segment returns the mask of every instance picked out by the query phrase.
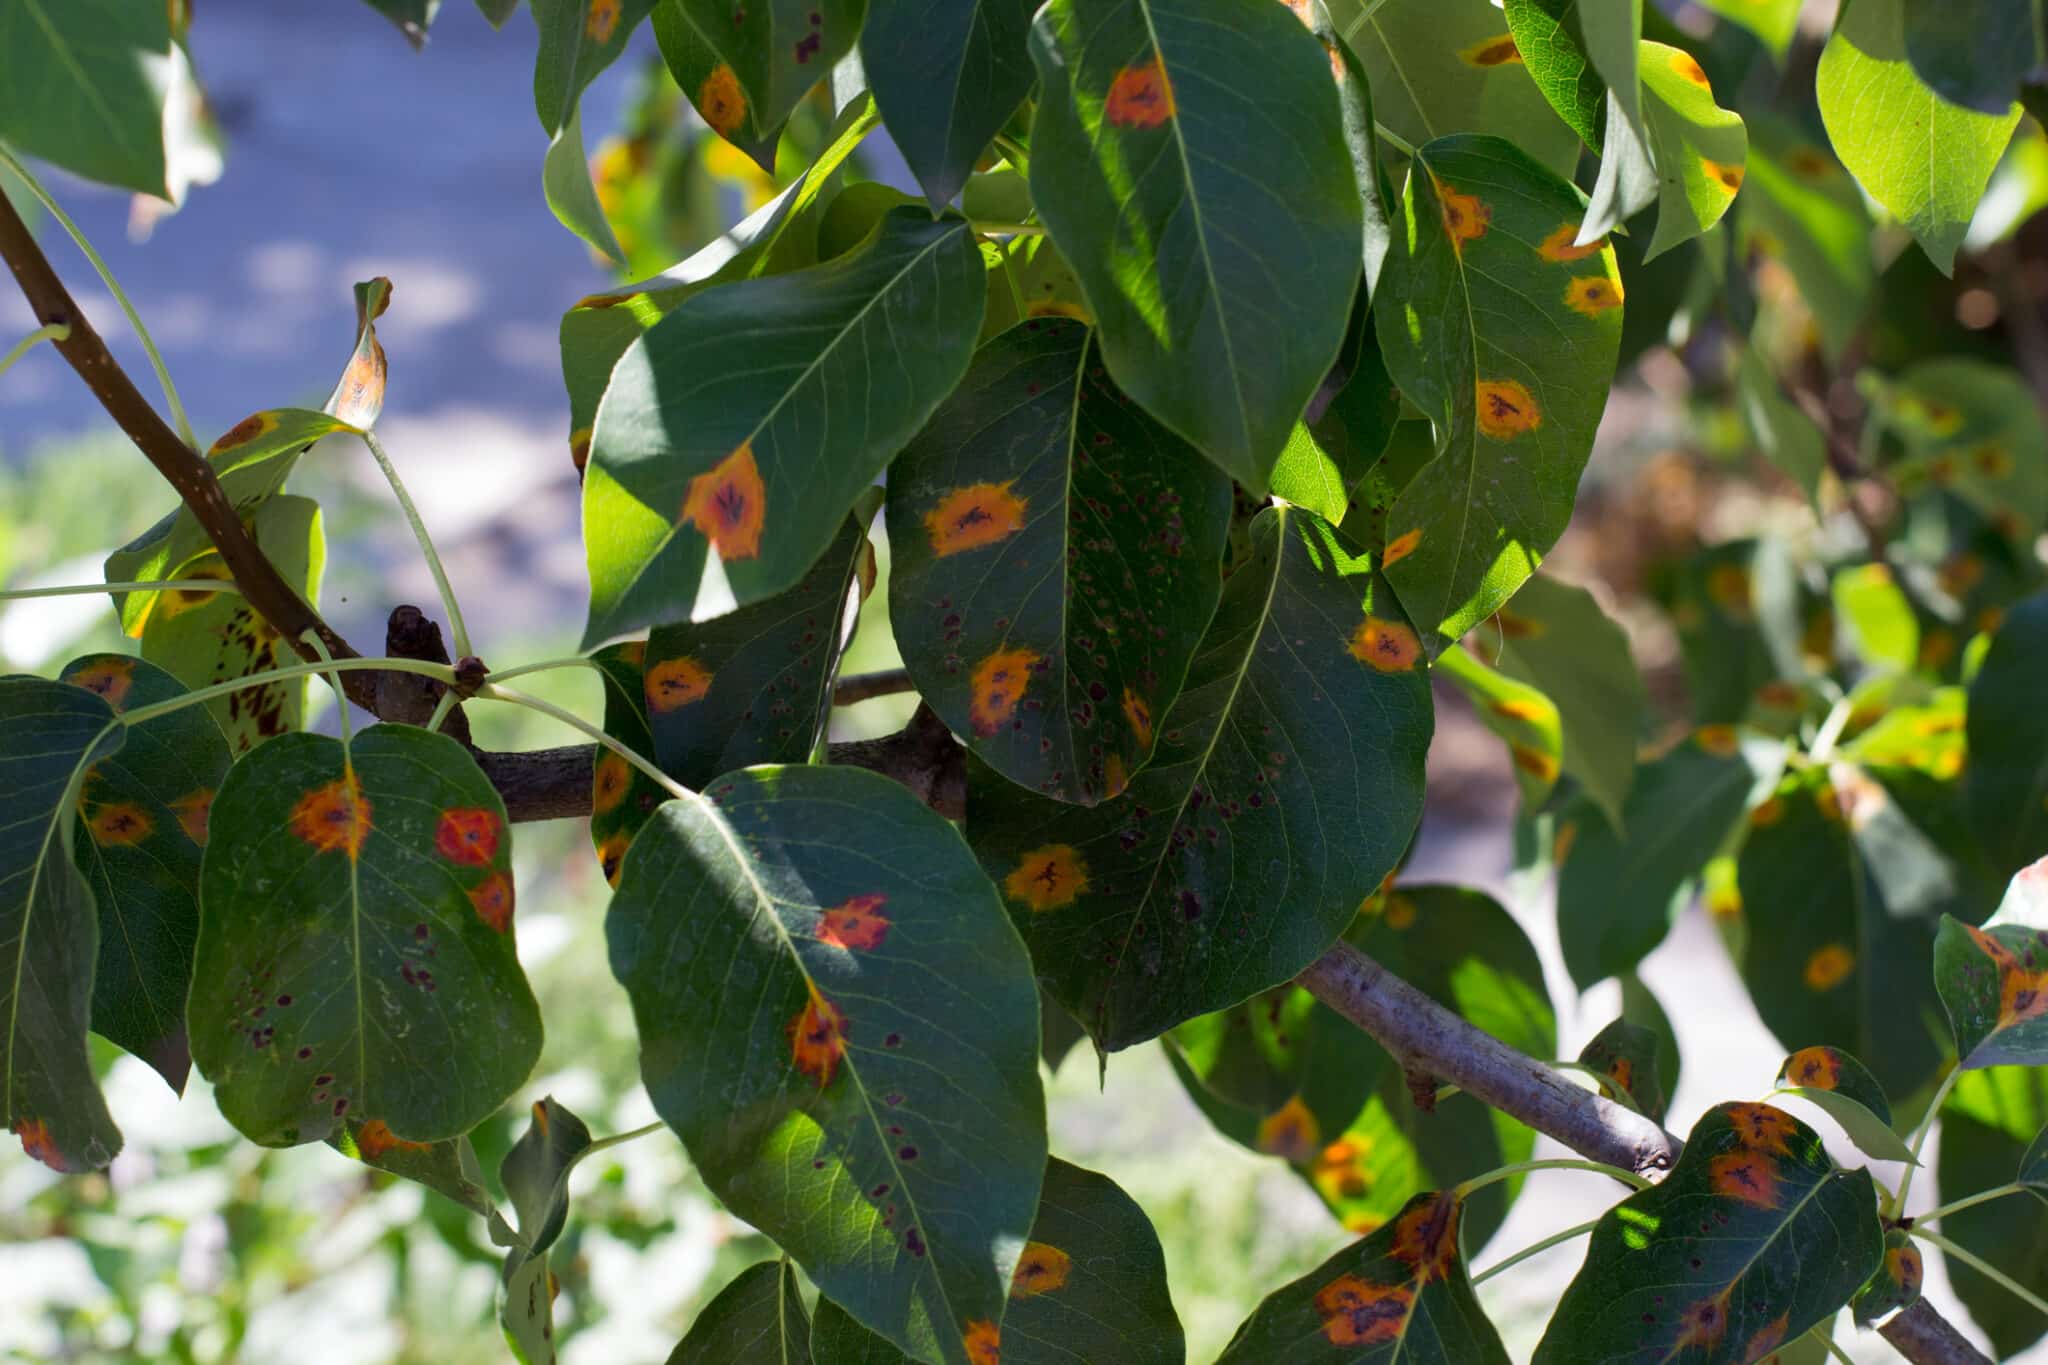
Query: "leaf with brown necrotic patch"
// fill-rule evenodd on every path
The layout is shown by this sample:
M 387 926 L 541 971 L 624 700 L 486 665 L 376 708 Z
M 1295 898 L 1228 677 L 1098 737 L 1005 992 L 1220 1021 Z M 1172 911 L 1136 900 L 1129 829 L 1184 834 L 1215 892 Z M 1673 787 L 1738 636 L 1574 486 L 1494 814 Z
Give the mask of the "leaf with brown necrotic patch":
M 2048 1064 L 2048 857 L 2017 872 L 1998 911 L 1979 929 L 1944 915 L 1934 947 L 1934 981 L 1953 1028 L 1961 1067 Z

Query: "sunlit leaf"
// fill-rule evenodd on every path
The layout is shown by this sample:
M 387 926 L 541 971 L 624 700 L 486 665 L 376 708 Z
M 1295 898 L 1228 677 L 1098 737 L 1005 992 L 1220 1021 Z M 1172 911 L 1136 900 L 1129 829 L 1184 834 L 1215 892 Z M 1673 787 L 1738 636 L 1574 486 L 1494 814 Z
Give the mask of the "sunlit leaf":
M 980 155 L 1030 91 L 1035 79 L 1025 43 L 1035 5 L 1031 0 L 868 0 L 869 11 L 860 37 L 865 71 L 892 136 L 936 211 L 941 210 L 961 190 Z
M 786 1260 L 759 1262 L 742 1271 L 701 1310 L 691 1328 L 669 1357 L 670 1365 L 750 1365 L 771 1360 L 786 1365 L 810 1365 L 812 1325 L 802 1299 L 792 1264 Z
M 1862 661 L 1871 670 L 1909 670 L 1915 666 L 1920 650 L 1920 629 L 1913 607 L 1886 564 L 1877 563 L 1841 569 L 1830 580 L 1831 597 L 1844 642 Z
M 1454 646 L 1441 653 L 1435 665 L 1437 672 L 1464 692 L 1480 722 L 1505 742 L 1524 808 L 1539 808 L 1548 798 L 1562 770 L 1563 741 L 1557 706 L 1537 688 L 1517 681 L 1485 665 L 1465 649 Z
M 1726 213 L 1744 179 L 1748 137 L 1741 117 L 1717 104 L 1708 79 L 1697 60 L 1681 49 L 1647 41 L 1640 45 L 1641 115 L 1656 173 L 1657 227 L 1645 256 L 1650 259 L 1712 226 Z M 1610 132 L 1610 154 L 1615 140 Z
M 656 0 L 532 0 L 532 11 L 540 36 L 534 83 L 535 104 L 541 125 L 551 142 L 543 165 L 543 188 L 550 207 L 562 223 L 612 259 L 623 262 L 624 256 L 605 218 L 585 160 L 579 101 L 592 80 L 622 54 L 633 32 L 648 15 Z
M 1586 13 L 1576 0 L 1505 0 L 1502 9 L 1521 62 L 1551 107 L 1594 153 L 1601 151 L 1603 132 L 1602 108 L 1607 86 L 1587 53 L 1582 24 Z M 1510 128 L 1493 130 L 1511 136 L 1517 131 Z
M 1804 0 L 1695 0 L 1702 8 L 1755 34 L 1782 64 L 1796 30 Z

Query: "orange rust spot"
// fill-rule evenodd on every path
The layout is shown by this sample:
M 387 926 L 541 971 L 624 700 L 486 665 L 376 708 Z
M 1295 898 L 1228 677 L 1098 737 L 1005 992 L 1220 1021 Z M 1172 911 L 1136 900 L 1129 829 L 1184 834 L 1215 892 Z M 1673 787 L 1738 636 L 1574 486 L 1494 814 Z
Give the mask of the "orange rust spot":
M 1739 750 L 1739 740 L 1734 727 L 1724 724 L 1713 724 L 1701 727 L 1695 731 L 1692 738 L 1697 747 L 1713 756 L 1726 759 L 1735 757 Z
M 372 1119 L 362 1125 L 355 1135 L 354 1140 L 362 1160 L 375 1162 L 394 1150 L 422 1152 L 430 1150 L 429 1144 L 405 1140 L 395 1135 L 384 1120 Z
M 1458 55 L 1462 61 L 1474 67 L 1491 68 L 1509 64 L 1523 64 L 1523 58 L 1511 34 L 1503 34 L 1496 37 L 1481 41 L 1461 50 Z
M 1812 146 L 1802 146 L 1793 150 L 1787 158 L 1788 168 L 1798 177 L 1809 180 L 1824 179 L 1833 173 L 1833 164 L 1829 158 Z
M 195 844 L 204 847 L 208 841 L 210 809 L 214 796 L 213 790 L 201 788 L 168 804 L 186 837 Z
M 1995 634 L 2002 624 L 2004 613 L 2001 608 L 1988 607 L 1981 610 L 1975 622 L 1978 632 L 1988 635 Z
M 1626 1057 L 1615 1057 L 1608 1066 L 1605 1075 L 1623 1091 L 1632 1093 L 1633 1079 L 1633 1064 L 1631 1059 Z
M 1748 567 L 1725 563 L 1714 566 L 1707 575 L 1705 586 L 1708 598 L 1725 613 L 1738 619 L 1746 619 L 1751 615 L 1753 599 L 1752 580 Z
M 1085 891 L 1089 885 L 1086 864 L 1071 845 L 1053 843 L 1027 852 L 1005 879 L 1004 890 L 1009 899 L 1023 903 L 1035 912 L 1043 912 L 1068 906 Z
M 1683 79 L 1703 89 L 1711 91 L 1710 81 L 1698 62 L 1688 53 L 1681 50 L 1674 50 L 1669 60 L 1670 69 Z
M 1785 808 L 1783 800 L 1775 795 L 1760 803 L 1750 814 L 1749 822 L 1753 828 L 1763 828 L 1776 824 L 1783 816 Z
M 1355 628 L 1348 645 L 1348 652 L 1356 659 L 1381 672 L 1406 672 L 1414 668 L 1422 653 L 1421 645 L 1414 631 L 1405 624 L 1369 615 Z
M 1937 578 L 1938 585 L 1951 596 L 1962 596 L 1982 581 L 1985 570 L 1983 559 L 1973 553 L 1962 551 L 1951 556 L 1941 565 Z
M 1405 1329 L 1413 1302 L 1413 1291 L 1405 1284 L 1376 1285 L 1355 1274 L 1343 1274 L 1317 1291 L 1313 1303 L 1322 1322 L 1322 1335 L 1333 1344 L 1341 1346 L 1371 1345 L 1397 1339 Z
M 1315 1152 L 1320 1142 L 1320 1125 L 1298 1094 L 1292 1097 L 1279 1109 L 1265 1116 L 1258 1126 L 1255 1143 L 1258 1151 L 1281 1157 L 1291 1162 L 1307 1162 Z
M 1540 427 L 1542 420 L 1541 410 L 1535 398 L 1523 384 L 1514 380 L 1479 380 L 1475 387 L 1477 423 L 1482 434 L 1492 440 L 1505 441 Z
M 597 852 L 601 871 L 609 886 L 616 888 L 619 883 L 623 860 L 630 845 L 630 838 L 625 832 L 618 832 L 609 836 L 598 845 Z
M 705 536 L 722 560 L 738 560 L 758 557 L 765 518 L 765 489 L 749 442 L 742 444 L 709 471 L 693 478 L 682 508 L 682 518 Z
M 729 139 L 740 129 L 747 113 L 747 102 L 731 65 L 720 63 L 707 76 L 698 88 L 696 104 L 699 113 L 714 131 Z
M 1070 1257 L 1065 1251 L 1045 1243 L 1033 1241 L 1028 1242 L 1013 1274 L 1009 1294 L 1011 1299 L 1022 1299 L 1059 1290 L 1066 1283 L 1071 1267 Z
M 12 1132 L 19 1138 L 25 1154 L 57 1172 L 66 1172 L 68 1167 L 59 1151 L 46 1122 L 42 1120 L 17 1119 L 12 1126 Z
M 1411 927 L 1415 921 L 1417 912 L 1412 898 L 1393 892 L 1387 898 L 1384 918 L 1389 927 L 1399 931 Z
M 1725 884 L 1714 887 L 1707 893 L 1706 904 L 1710 914 L 1720 919 L 1731 919 L 1740 915 L 1743 909 L 1743 902 L 1738 885 Z
M 1767 1156 L 1752 1151 L 1742 1150 L 1713 1158 L 1710 1164 L 1710 1184 L 1716 1193 L 1765 1209 L 1777 1208 L 1776 1194 L 1778 1181 L 1774 1162 Z
M 1755 1332 L 1746 1344 L 1742 1358 L 1746 1360 L 1759 1361 L 1782 1344 L 1789 1327 L 1789 1314 L 1781 1313 L 1778 1317 L 1766 1323 Z
M 1539 698 L 1515 698 L 1492 703 L 1490 708 L 1495 714 L 1507 719 L 1531 723 L 1545 722 L 1555 717 L 1555 708 L 1546 700 Z
M 2009 477 L 2015 469 L 2014 459 L 2009 450 L 2003 445 L 1993 442 L 1978 446 L 1970 455 L 1971 462 L 1980 474 L 1988 478 L 2001 479 Z
M 1388 542 L 1383 553 L 1381 565 L 1382 569 L 1388 568 L 1413 553 L 1418 547 L 1422 539 L 1422 532 L 1420 528 L 1414 528 Z
M 609 41 L 619 22 L 622 0 L 590 0 L 585 23 L 585 32 L 590 39 L 601 44 Z
M 798 1070 L 814 1078 L 821 1089 L 829 1084 L 846 1049 L 847 1020 L 843 1012 L 820 994 L 815 987 L 807 984 L 808 997 L 804 1008 L 790 1024 L 788 1030 L 794 1063 Z
M 1725 1289 L 1720 1295 L 1698 1301 L 1681 1310 L 1679 1331 L 1673 1343 L 1672 1353 L 1691 1348 L 1712 1349 L 1720 1343 L 1728 1327 L 1729 1315 Z
M 594 766 L 592 797 L 593 814 L 603 815 L 616 808 L 623 799 L 631 784 L 630 767 L 623 757 L 606 749 Z
M 1816 807 L 1822 818 L 1832 823 L 1840 823 L 1843 818 L 1843 810 L 1840 797 L 1835 787 L 1831 784 L 1823 783 L 1814 789 L 1813 794 Z
M 1164 123 L 1175 114 L 1175 102 L 1171 84 L 1159 55 L 1155 52 L 1150 61 L 1121 68 L 1115 75 L 1105 101 L 1104 114 L 1108 122 L 1118 127 L 1151 128 Z
M 1511 759 L 1515 767 L 1542 782 L 1553 782 L 1559 776 L 1560 764 L 1556 756 L 1526 745 L 1511 743 L 1509 747 Z
M 116 713 L 122 710 L 125 698 L 133 684 L 134 664 L 132 659 L 111 655 L 102 659 L 72 675 L 68 680 L 71 684 L 99 694 Z
M 1014 480 L 998 483 L 982 482 L 950 491 L 923 517 L 935 556 L 943 557 L 1003 541 L 1023 528 L 1028 503 L 1011 492 Z
M 849 950 L 871 951 L 881 947 L 890 929 L 892 921 L 880 911 L 887 898 L 880 893 L 866 893 L 852 897 L 821 914 L 816 933 L 817 938 L 828 945 Z
M 102 847 L 132 846 L 145 840 L 153 831 L 155 822 L 143 808 L 132 803 L 121 802 L 99 806 L 85 821 L 95 843 Z
M 1491 221 L 1491 207 L 1474 195 L 1456 191 L 1431 176 L 1437 195 L 1442 225 L 1455 253 L 1461 256 L 1464 243 L 1484 236 Z
M 996 650 L 984 657 L 975 667 L 970 677 L 970 720 L 976 735 L 990 738 L 1012 719 L 1029 685 L 1031 668 L 1041 660 L 1037 652 L 1025 647 Z
M 1128 772 L 1122 757 L 1117 754 L 1111 754 L 1106 757 L 1104 765 L 1104 783 L 1105 795 L 1112 798 L 1120 794 L 1128 785 Z
M 970 1320 L 963 1338 L 963 1344 L 971 1365 L 999 1365 L 1000 1351 L 1000 1328 L 988 1319 Z
M 1427 1203 L 1418 1204 L 1400 1217 L 1396 1224 L 1391 1254 L 1412 1268 L 1414 1279 L 1422 1283 L 1449 1279 L 1458 1257 L 1458 1216 L 1461 1203 L 1455 1194 L 1438 1193 Z
M 2000 988 L 2000 1028 L 2006 1028 L 2048 1013 L 2048 968 L 2032 970 L 2021 962 L 2007 946 L 1990 933 L 1972 926 L 1965 926 L 1976 946 L 1991 958 L 1998 971 Z
M 1538 254 L 1544 259 L 1555 262 L 1570 262 L 1600 253 L 1607 244 L 1607 239 L 1603 237 L 1582 245 L 1574 244 L 1581 227 L 1580 223 L 1565 223 L 1552 231 L 1538 246 Z
M 1803 1049 L 1791 1055 L 1786 1064 L 1785 1074 L 1795 1085 L 1816 1090 L 1835 1090 L 1839 1084 L 1841 1067 L 1838 1059 L 1831 1049 L 1820 1045 Z
M 278 415 L 272 411 L 262 411 L 244 418 L 219 437 L 208 450 L 209 457 L 241 447 L 276 429 L 279 425 Z
M 713 673 L 690 656 L 679 656 L 656 663 L 645 671 L 643 681 L 644 695 L 650 710 L 657 713 L 667 713 L 701 700 L 708 692 L 713 680 Z
M 1790 1115 L 1770 1105 L 1756 1102 L 1742 1102 L 1725 1105 L 1725 1109 L 1735 1132 L 1745 1147 L 1754 1150 L 1767 1151 L 1780 1155 L 1790 1155 L 1790 1142 L 1796 1133 L 1796 1124 Z
M 1603 277 L 1575 277 L 1568 287 L 1564 297 L 1566 306 L 1586 317 L 1596 319 L 1603 313 L 1621 307 L 1623 302 L 1623 291 L 1618 283 Z
M 289 818 L 291 832 L 320 852 L 344 851 L 352 858 L 358 856 L 365 838 L 372 827 L 372 808 L 352 770 L 343 777 L 305 794 L 295 804 Z
M 1522 617 L 1504 609 L 1495 614 L 1495 623 L 1503 637 L 1509 639 L 1532 639 L 1541 637 L 1548 629 L 1543 623 L 1534 619 Z
M 1576 822 L 1568 821 L 1559 825 L 1554 837 L 1552 855 L 1554 864 L 1562 865 L 1575 843 L 1579 828 Z
M 1719 163 L 1703 157 L 1701 161 L 1701 166 L 1710 180 L 1719 185 L 1731 196 L 1738 191 L 1743 181 L 1745 173 L 1745 166 Z
M 1780 680 L 1764 684 L 1754 693 L 1756 702 L 1763 707 L 1775 710 L 1792 710 L 1802 706 L 1804 699 L 1804 692 L 1797 684 Z
M 441 815 L 435 837 L 436 850 L 443 857 L 458 864 L 481 866 L 491 863 L 496 854 L 500 833 L 500 821 L 494 812 L 481 808 L 452 808 Z
M 508 876 L 502 872 L 493 872 L 466 894 L 478 916 L 493 930 L 500 933 L 506 932 L 512 921 L 515 897 L 513 884 Z
M 1888 1247 L 1885 1256 L 1885 1272 L 1901 1296 L 1910 1299 L 1919 1295 L 1924 1277 L 1924 1264 L 1920 1253 L 1914 1245 L 1908 1243 L 1903 1245 Z
M 1148 701 L 1127 685 L 1123 690 L 1121 700 L 1122 713 L 1131 728 L 1134 739 L 1140 749 L 1150 749 L 1153 737 L 1153 719 Z
M 1833 989 L 1849 977 L 1855 966 L 1855 955 L 1843 945 L 1830 943 L 1814 951 L 1807 960 L 1802 975 L 1806 987 L 1815 992 L 1823 992 Z
M 1369 1191 L 1370 1179 L 1362 1164 L 1362 1159 L 1369 1154 L 1370 1140 L 1347 1135 L 1328 1145 L 1318 1154 L 1311 1169 L 1311 1179 L 1329 1200 L 1361 1198 Z

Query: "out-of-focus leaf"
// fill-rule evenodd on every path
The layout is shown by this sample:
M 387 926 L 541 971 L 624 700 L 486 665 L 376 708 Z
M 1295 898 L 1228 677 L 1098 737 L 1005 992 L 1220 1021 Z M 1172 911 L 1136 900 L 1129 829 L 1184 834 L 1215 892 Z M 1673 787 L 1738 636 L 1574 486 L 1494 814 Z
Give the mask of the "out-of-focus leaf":
M 394 23 L 417 51 L 424 46 L 429 28 L 442 0 L 367 0 L 371 7 L 384 15 Z
M 668 1358 L 669 1365 L 752 1365 L 773 1360 L 784 1365 L 812 1365 L 812 1323 L 804 1305 L 792 1263 L 785 1259 L 757 1263 L 744 1270 L 702 1309 L 690 1329 Z
M 1837 572 L 1831 580 L 1831 597 L 1844 643 L 1860 657 L 1867 669 L 1910 671 L 1920 654 L 1920 628 L 1912 606 L 1886 564 L 1879 563 L 1850 567 Z
M 1736 368 L 1736 395 L 1744 425 L 1755 445 L 1778 470 L 1795 481 L 1816 509 L 1819 505 L 1819 489 L 1827 458 L 1824 437 L 1808 416 L 1781 393 L 1767 363 L 1752 347 L 1743 346 Z
M 1781 64 L 1797 29 L 1797 23 L 1805 0 L 1695 0 L 1702 8 L 1755 34 Z
M 1936 1174 L 1941 1198 L 1947 1202 L 1999 1182 L 2023 1161 L 2031 1140 L 2048 1124 L 2048 1072 L 2036 1065 L 1993 1068 L 1962 1076 L 1943 1107 Z M 1946 1215 L 1938 1224 L 1942 1234 L 1994 1266 L 2037 1295 L 2048 1296 L 2048 1237 L 2044 1237 L 2044 1202 L 2028 1193 L 1994 1200 Z M 1956 1258 L 1944 1258 L 1951 1285 L 2000 1360 L 2016 1357 L 2042 1338 L 2048 1317 Z
M 1030 92 L 1035 78 L 1025 42 L 1035 4 L 1030 0 L 868 0 L 869 12 L 861 32 L 864 68 L 892 135 L 936 212 L 959 194 L 980 155 Z
M 1710 546 L 1675 568 L 1659 593 L 1678 631 L 1694 718 L 1706 724 L 1731 724 L 1747 718 L 1763 689 L 1821 670 L 1831 662 L 1834 649 L 1834 618 L 1826 599 L 1810 589 L 1782 545 L 1774 540 L 1741 540 Z
M 0 109 L 0 136 L 19 149 L 87 178 L 150 195 L 172 197 L 166 173 L 165 100 L 173 58 L 173 38 L 167 6 L 126 0 L 12 0 L 0 9 Z
M 1933 489 L 1948 490 L 1981 511 L 2004 537 L 2024 544 L 2048 522 L 2048 437 L 2031 391 L 2011 368 L 1970 359 L 1937 359 L 1911 365 L 1886 392 L 1885 417 L 1908 451 L 1890 471 L 1901 493 L 1911 497 Z
M 1748 116 L 1749 149 L 1746 173 L 1735 213 L 1744 250 L 1760 249 L 1781 262 L 1812 313 L 1827 355 L 1839 358 L 1868 313 L 1877 278 L 1871 259 L 1870 217 L 1853 180 L 1824 143 L 1814 142 L 1802 128 L 1761 111 Z
M 500 1162 L 499 1176 L 518 1221 L 516 1231 L 495 1214 L 489 1223 L 493 1240 L 509 1250 L 501 1274 L 500 1325 L 508 1345 L 523 1365 L 555 1365 L 552 1306 L 555 1289 L 547 1255 L 564 1230 L 568 1209 L 568 1180 L 576 1164 L 598 1147 L 584 1122 L 549 1095 L 531 1105 L 531 1124 Z
M 2048 848 L 2048 707 L 2042 706 L 2042 679 L 2048 676 L 2048 593 L 2034 595 L 2007 612 L 1969 688 L 1966 716 L 1969 759 L 1963 784 L 1972 825 L 1997 874 L 2012 876 Z

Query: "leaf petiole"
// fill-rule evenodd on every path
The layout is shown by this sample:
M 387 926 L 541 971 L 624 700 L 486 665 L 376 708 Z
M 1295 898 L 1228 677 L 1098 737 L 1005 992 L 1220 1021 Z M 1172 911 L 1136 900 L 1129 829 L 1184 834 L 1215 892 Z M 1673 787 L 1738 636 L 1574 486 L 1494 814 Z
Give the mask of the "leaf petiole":
M 1938 1221 L 1950 1214 L 2018 1192 L 2026 1188 L 2016 1182 L 2009 1182 L 1960 1199 L 1915 1216 L 1916 1223 Z
M 693 800 L 696 794 L 677 783 L 650 760 L 597 727 L 568 711 L 537 697 L 495 684 L 487 684 L 476 693 L 478 698 L 500 701 L 523 706 L 549 716 L 575 729 L 616 753 L 641 771 L 676 799 Z
M 1486 1186 L 1525 1172 L 1549 1169 L 1585 1170 L 1609 1175 L 1630 1185 L 1637 1190 L 1649 1188 L 1652 1182 L 1637 1173 L 1604 1163 L 1576 1158 L 1544 1158 L 1506 1165 L 1474 1177 L 1454 1187 L 1453 1193 L 1461 1199 Z
M 474 651 L 451 584 L 423 520 L 391 461 L 373 431 L 365 428 L 360 435 L 385 476 L 411 528 L 434 580 L 450 624 L 457 659 L 471 656 Z
M 120 721 L 126 726 L 138 725 L 184 708 L 244 689 L 311 675 L 366 670 L 382 670 L 420 674 L 452 685 L 456 680 L 452 666 L 409 659 L 382 657 L 354 657 L 327 661 L 315 661 L 286 666 L 208 686 L 168 700 L 121 713 Z
M 70 338 L 71 328 L 68 323 L 52 323 L 39 328 L 31 332 L 0 357 L 0 375 L 4 375 L 16 362 L 43 340 L 60 341 Z
M 1910 1230 L 1909 1235 L 1940 1248 L 1945 1254 L 1962 1262 L 1995 1282 L 2043 1314 L 2048 1314 L 2048 1302 L 1978 1256 L 1939 1234 L 1926 1229 L 1917 1222 Z
M 0 602 L 41 598 L 139 591 L 174 590 L 241 593 L 240 586 L 231 580 L 185 578 L 168 580 L 124 581 L 65 585 L 0 591 Z
M 1477 1285 L 1504 1272 L 1516 1265 L 1562 1243 L 1590 1233 L 1598 1226 L 1600 1219 L 1594 1219 L 1567 1228 L 1523 1248 L 1484 1270 L 1472 1275 L 1472 1285 Z

